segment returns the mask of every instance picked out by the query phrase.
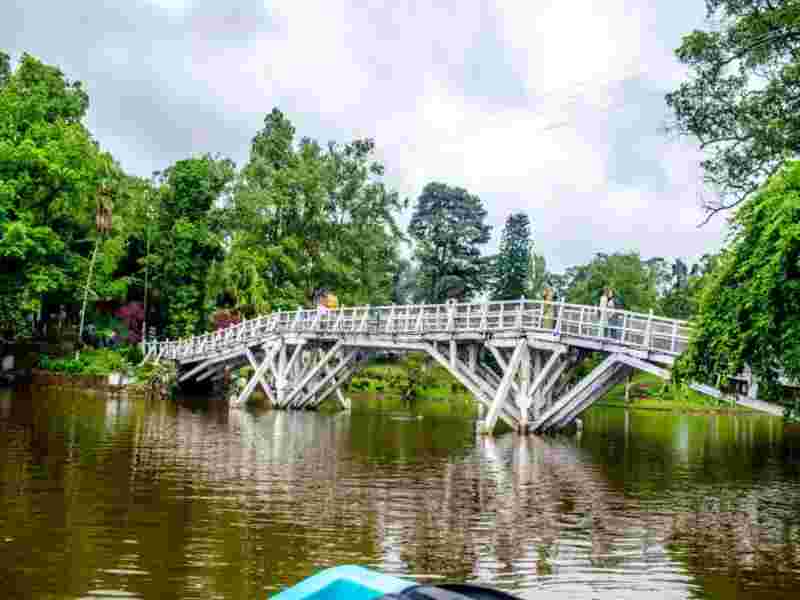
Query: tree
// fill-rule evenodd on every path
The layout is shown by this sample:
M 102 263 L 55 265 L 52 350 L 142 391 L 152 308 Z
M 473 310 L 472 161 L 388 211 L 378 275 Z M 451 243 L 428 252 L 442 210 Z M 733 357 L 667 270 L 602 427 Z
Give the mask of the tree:
M 793 161 L 780 171 L 756 194 L 741 205 L 735 216 L 733 234 L 699 300 L 699 313 L 694 322 L 693 336 L 688 351 L 679 359 L 678 376 L 691 380 L 708 382 L 714 385 L 735 375 L 748 365 L 761 383 L 760 391 L 768 399 L 780 398 L 779 376 L 783 374 L 793 380 L 800 380 L 800 162 Z
M 256 254 L 263 286 L 257 293 L 272 308 L 291 308 L 310 303 L 319 288 L 336 289 L 342 303 L 387 303 L 391 297 L 393 275 L 397 267 L 397 246 L 402 235 L 395 221 L 397 213 L 405 206 L 396 193 L 387 189 L 381 179 L 385 168 L 374 159 L 375 144 L 371 139 L 357 140 L 345 145 L 329 143 L 326 148 L 306 137 L 295 143 L 295 128 L 282 112 L 275 108 L 265 119 L 264 127 L 254 138 L 248 163 L 243 170 L 230 206 L 231 262 L 246 254 Z M 253 289 L 254 279 L 248 275 L 248 285 Z
M 720 191 L 720 199 L 704 203 L 710 214 L 737 205 L 779 168 L 785 157 L 797 155 L 800 148 L 800 114 L 797 110 L 797 99 L 800 86 L 800 2 L 768 0 L 706 0 L 709 25 L 708 30 L 696 30 L 685 36 L 676 53 L 679 60 L 690 68 L 690 79 L 665 97 L 675 115 L 674 132 L 695 137 L 706 154 L 702 164 L 706 181 Z
M 213 263 L 224 258 L 222 233 L 218 228 L 212 214 L 218 201 L 227 194 L 235 173 L 232 161 L 207 155 L 177 162 L 162 174 L 160 193 L 160 232 L 157 252 L 160 258 L 162 306 L 162 317 L 168 337 L 180 337 L 193 335 L 204 330 L 215 302 L 207 293 L 207 279 Z
M 663 259 L 642 261 L 638 253 L 615 253 L 610 255 L 599 253 L 589 264 L 569 268 L 566 273 L 568 280 L 566 296 L 568 302 L 579 304 L 598 304 L 604 287 L 610 287 L 614 289 L 617 299 L 627 310 L 638 311 L 647 311 L 657 306 L 659 274 L 662 270 Z
M 487 214 L 479 198 L 462 188 L 454 188 L 441 183 L 428 183 L 416 203 L 409 227 L 409 232 L 416 242 L 415 257 L 419 265 L 419 286 L 427 302 L 442 302 L 450 297 L 468 299 L 485 287 L 486 263 L 482 258 L 480 247 L 489 241 L 491 226 L 484 223 Z
M 10 58 L 8 54 L 0 50 L 0 87 L 5 85 L 9 78 L 11 74 L 11 69 Z
M 697 313 L 700 294 L 710 280 L 718 259 L 717 255 L 704 254 L 698 262 L 690 266 L 680 259 L 676 259 L 671 267 L 672 275 L 668 288 L 662 292 L 657 312 L 664 317 L 688 320 L 694 317 Z
M 531 240 L 530 221 L 526 214 L 519 212 L 508 216 L 502 235 L 499 251 L 493 262 L 493 282 L 492 299 L 497 300 L 516 300 L 526 295 L 530 278 L 531 256 Z
M 679 319 L 688 319 L 692 317 L 697 309 L 692 287 L 690 289 L 689 269 L 684 261 L 679 258 L 673 262 L 671 269 L 671 278 L 669 288 L 664 292 L 659 304 L 659 312 L 662 316 Z
M 117 170 L 110 156 L 101 152 L 82 122 L 88 106 L 88 97 L 80 83 L 68 81 L 58 68 L 46 65 L 26 54 L 13 72 L 7 54 L 0 53 L 0 310 L 5 318 L 20 325 L 26 322 L 25 317 L 43 309 L 48 304 L 75 304 L 81 281 L 85 282 L 89 256 L 92 252 L 95 212 L 100 184 Z
M 417 267 L 410 261 L 406 259 L 400 259 L 396 270 L 393 277 L 391 302 L 398 305 L 409 304 L 419 300 L 419 291 L 416 287 L 417 275 Z
M 545 287 L 550 287 L 555 293 L 555 288 L 553 275 L 548 273 L 544 256 L 536 254 L 532 251 L 530 253 L 530 263 L 528 269 L 527 296 L 531 298 L 538 298 L 542 297 Z

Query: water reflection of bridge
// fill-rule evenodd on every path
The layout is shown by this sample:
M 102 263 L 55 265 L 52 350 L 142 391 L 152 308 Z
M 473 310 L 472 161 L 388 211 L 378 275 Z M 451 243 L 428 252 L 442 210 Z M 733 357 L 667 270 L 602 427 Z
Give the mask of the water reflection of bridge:
M 258 416 L 234 411 L 220 414 L 219 420 L 183 412 L 175 419 L 168 415 L 147 417 L 138 444 L 136 467 L 169 473 L 165 465 L 192 465 L 186 473 L 195 489 L 220 511 L 241 511 L 247 527 L 261 528 L 269 540 L 289 537 L 300 551 L 288 555 L 295 561 L 281 565 L 296 578 L 298 561 L 309 571 L 338 562 L 364 562 L 399 573 L 483 579 L 511 589 L 572 590 L 577 594 L 608 587 L 630 591 L 632 597 L 684 597 L 701 583 L 734 571 L 743 582 L 771 577 L 791 587 L 800 582 L 800 518 L 788 519 L 784 511 L 800 507 L 800 490 L 765 479 L 750 487 L 729 487 L 687 470 L 688 455 L 669 468 L 659 489 L 637 489 L 593 457 L 599 449 L 582 448 L 569 441 L 511 437 L 478 439 L 475 446 L 467 434 L 460 448 L 437 446 L 434 429 L 448 426 L 423 422 L 391 423 L 381 417 L 326 418 L 310 414 L 274 411 Z M 770 500 L 781 494 L 778 506 Z

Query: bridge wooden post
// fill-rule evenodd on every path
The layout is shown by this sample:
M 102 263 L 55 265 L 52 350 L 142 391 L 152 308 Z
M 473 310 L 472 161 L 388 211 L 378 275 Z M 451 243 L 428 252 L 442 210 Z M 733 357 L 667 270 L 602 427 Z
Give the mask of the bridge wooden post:
M 533 405 L 534 415 L 537 419 L 544 406 L 546 396 L 569 363 L 566 359 L 562 359 L 563 355 L 568 351 L 563 346 L 553 351 L 553 352 L 545 364 L 536 374 L 530 388 L 529 397 L 530 395 L 529 403 Z
M 654 313 L 653 309 L 650 309 L 646 326 L 644 340 L 644 345 L 647 351 L 649 352 L 651 348 L 652 324 Z
M 270 389 L 267 383 L 262 376 L 257 379 L 257 382 L 266 396 L 269 400 L 271 404 L 275 404 L 275 398 Z M 252 352 L 248 347 L 246 354 L 248 361 L 255 371 L 258 371 L 259 366 L 254 357 Z M 271 358 L 269 349 L 265 349 L 264 363 L 268 365 L 268 369 L 271 362 Z M 239 399 L 239 404 L 247 400 L 247 396 Z
M 282 405 L 285 398 L 287 386 L 286 374 L 285 369 L 287 360 L 286 353 L 286 345 L 282 339 L 277 354 L 277 362 L 275 376 L 276 400 L 278 405 Z
M 507 365 L 504 375 L 491 403 L 484 422 L 484 433 L 491 434 L 495 428 L 500 411 L 505 402 L 523 355 L 525 348 L 527 348 L 527 339 L 521 339 L 517 344 Z
M 519 379 L 515 395 L 517 403 L 521 413 L 521 419 L 518 428 L 519 433 L 526 434 L 529 422 L 530 409 L 531 399 L 529 394 L 531 370 L 531 351 L 526 339 L 525 341 L 518 371 Z M 538 351 L 534 351 L 535 359 L 538 363 Z

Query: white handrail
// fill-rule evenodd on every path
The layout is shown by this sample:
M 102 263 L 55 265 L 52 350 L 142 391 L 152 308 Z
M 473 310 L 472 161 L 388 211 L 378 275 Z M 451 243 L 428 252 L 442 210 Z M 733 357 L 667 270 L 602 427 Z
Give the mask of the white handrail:
M 597 306 L 538 300 L 521 300 L 466 303 L 348 307 L 324 312 L 314 310 L 282 311 L 245 320 L 223 331 L 208 333 L 185 340 L 149 341 L 148 345 L 156 353 L 163 350 L 162 357 L 172 359 L 206 356 L 235 345 L 252 345 L 271 335 L 293 333 L 316 334 L 324 338 L 344 334 L 375 336 L 401 336 L 422 338 L 430 334 L 473 334 L 527 332 L 561 338 L 565 336 L 675 355 L 681 354 L 688 344 L 691 325 L 686 321 L 659 317 L 655 315 L 615 309 L 608 310 L 604 318 Z

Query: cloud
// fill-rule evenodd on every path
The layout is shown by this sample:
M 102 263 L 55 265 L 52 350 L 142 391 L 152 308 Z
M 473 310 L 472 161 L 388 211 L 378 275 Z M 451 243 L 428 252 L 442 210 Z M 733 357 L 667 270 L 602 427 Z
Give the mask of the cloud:
M 213 2 L 209 0 L 134 0 L 114 6 L 99 0 L 87 0 L 77 5 L 36 0 L 9 0 L 1 11 L 0 37 L 15 56 L 26 50 L 87 84 L 92 101 L 88 124 L 100 142 L 131 171 L 146 175 L 192 153 L 217 152 L 245 162 L 250 141 L 272 106 L 279 106 L 292 119 L 301 135 L 341 141 L 364 136 L 375 137 L 391 185 L 413 199 L 431 179 L 463 186 L 482 197 L 495 230 L 494 248 L 505 218 L 511 210 L 526 210 L 533 220 L 539 247 L 556 270 L 590 259 L 595 252 L 637 248 L 643 255 L 696 256 L 719 245 L 721 222 L 700 229 L 698 154 L 689 142 L 671 140 L 659 131 L 667 117 L 662 95 L 685 74 L 671 53 L 683 34 L 702 22 L 703 6 L 695 0 L 676 0 L 668 4 L 628 0 L 556 2 L 374 2 L 289 0 Z

